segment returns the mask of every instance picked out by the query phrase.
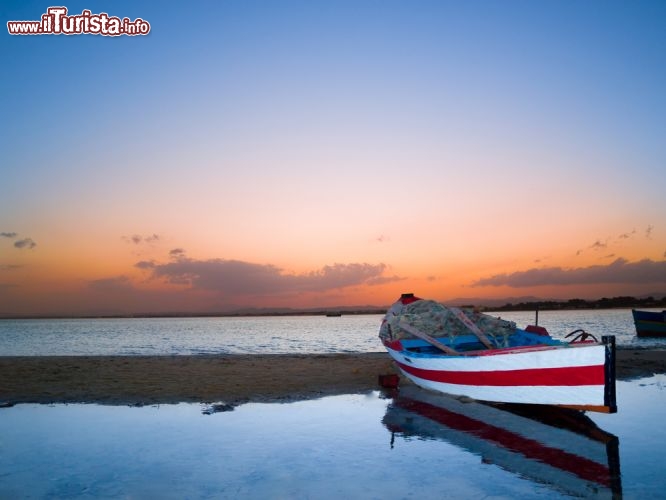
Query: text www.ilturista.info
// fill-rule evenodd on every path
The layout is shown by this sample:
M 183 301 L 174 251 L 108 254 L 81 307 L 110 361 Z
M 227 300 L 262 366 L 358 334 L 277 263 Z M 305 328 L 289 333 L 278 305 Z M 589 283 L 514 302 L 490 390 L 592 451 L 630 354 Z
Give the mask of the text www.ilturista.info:
M 137 35 L 146 35 L 151 31 L 150 23 L 140 18 L 131 21 L 126 17 L 122 19 L 114 16 L 110 16 L 106 13 L 94 14 L 89 10 L 83 10 L 81 14 L 68 16 L 68 9 L 64 7 L 49 7 L 39 21 L 7 21 L 8 33 L 14 35 L 37 35 L 60 34 L 72 35 L 79 34 L 93 34 L 106 36 Z

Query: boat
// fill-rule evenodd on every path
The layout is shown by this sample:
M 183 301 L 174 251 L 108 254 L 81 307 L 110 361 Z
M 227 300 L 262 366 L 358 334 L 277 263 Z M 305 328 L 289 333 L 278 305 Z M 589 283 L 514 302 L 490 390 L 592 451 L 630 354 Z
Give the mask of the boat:
M 574 330 L 562 340 L 551 337 L 545 329 L 535 324 L 522 329 L 513 322 L 482 313 L 471 308 L 447 307 L 434 301 L 422 299 L 411 294 L 404 294 L 387 312 L 380 327 L 379 336 L 384 346 L 402 374 L 420 387 L 442 393 L 469 397 L 481 401 L 568 406 L 575 409 L 612 413 L 617 411 L 615 384 L 615 337 L 610 335 L 598 338 L 583 330 Z
M 666 337 L 666 310 L 660 312 L 648 311 L 644 311 L 632 309 L 632 313 L 635 326 L 638 337 Z
M 589 498 L 622 498 L 619 449 L 619 438 L 602 429 L 582 411 L 552 406 L 515 404 L 482 403 L 469 399 L 434 393 L 412 385 L 400 386 L 387 407 L 382 423 L 391 433 L 391 447 L 406 446 L 415 438 L 421 441 L 444 441 L 479 457 L 482 463 L 495 465 L 509 472 L 570 496 Z

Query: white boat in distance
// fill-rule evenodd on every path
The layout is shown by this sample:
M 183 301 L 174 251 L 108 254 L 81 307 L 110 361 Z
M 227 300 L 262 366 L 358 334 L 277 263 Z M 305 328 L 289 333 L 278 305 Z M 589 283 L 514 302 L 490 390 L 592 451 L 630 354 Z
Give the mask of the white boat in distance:
M 578 409 L 612 413 L 617 411 L 615 392 L 615 336 L 603 336 L 600 341 L 583 330 L 577 330 L 568 335 L 572 341 L 555 340 L 541 327 L 529 326 L 524 329 L 517 328 L 515 323 L 467 309 L 448 307 L 433 301 L 420 299 L 412 294 L 405 294 L 389 309 L 381 324 L 379 337 L 402 374 L 419 386 L 442 393 L 464 396 L 483 401 L 514 403 L 560 405 Z

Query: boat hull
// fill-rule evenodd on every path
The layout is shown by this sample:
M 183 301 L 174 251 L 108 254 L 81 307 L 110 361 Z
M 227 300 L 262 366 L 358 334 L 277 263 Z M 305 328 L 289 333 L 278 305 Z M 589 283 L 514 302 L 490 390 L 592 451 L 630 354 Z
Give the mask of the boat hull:
M 637 334 L 638 337 L 666 337 L 666 312 L 657 312 L 632 310 L 632 313 Z
M 550 346 L 522 349 L 497 349 L 473 355 L 458 356 L 421 354 L 405 350 L 397 350 L 386 344 L 387 350 L 403 375 L 421 387 L 443 393 L 469 397 L 483 401 L 571 406 L 611 413 L 616 411 L 615 392 L 614 359 L 615 354 L 614 337 L 604 337 L 604 343 L 584 343 L 554 347 Z

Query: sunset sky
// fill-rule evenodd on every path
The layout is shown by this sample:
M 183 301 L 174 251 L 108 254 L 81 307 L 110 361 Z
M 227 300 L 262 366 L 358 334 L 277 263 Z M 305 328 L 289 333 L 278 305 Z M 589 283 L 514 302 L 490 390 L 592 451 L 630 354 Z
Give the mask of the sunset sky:
M 438 300 L 520 297 L 589 298 L 666 293 L 666 1 L 431 1 L 351 0 L 160 2 L 66 1 L 70 15 L 85 10 L 150 22 L 151 32 L 146 36 L 54 35 L 9 35 L 6 21 L 39 19 L 53 3 L 8 1 L 0 6 L 4 33 L 0 37 L 0 314 L 104 314 L 225 311 L 243 307 L 321 307 L 391 304 L 403 291 Z

